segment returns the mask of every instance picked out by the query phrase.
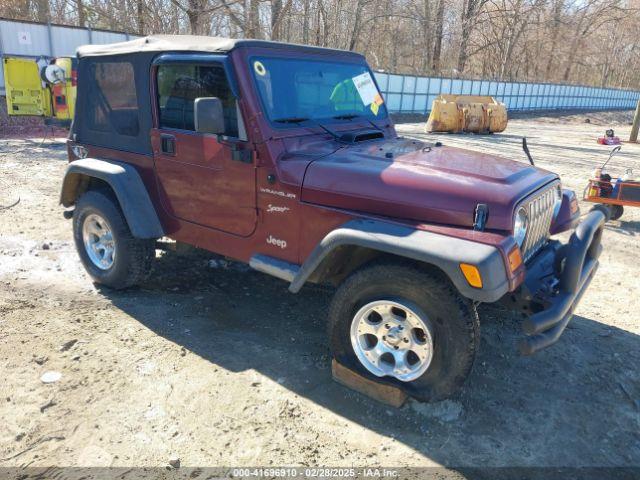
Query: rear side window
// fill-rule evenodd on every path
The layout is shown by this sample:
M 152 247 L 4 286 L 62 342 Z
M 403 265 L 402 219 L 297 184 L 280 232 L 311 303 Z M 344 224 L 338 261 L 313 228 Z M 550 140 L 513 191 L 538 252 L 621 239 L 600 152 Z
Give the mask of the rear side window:
M 108 133 L 114 132 L 120 135 L 131 136 L 137 136 L 140 130 L 138 104 L 136 92 L 134 69 L 131 62 L 96 62 L 91 67 L 92 84 L 88 101 L 89 119 L 89 129 Z
M 224 68 L 220 65 L 167 64 L 159 66 L 157 72 L 157 85 L 159 112 L 159 122 L 160 128 L 178 129 L 182 130 L 195 131 L 194 114 L 194 103 L 197 98 L 204 97 L 218 97 L 223 105 L 225 128 L 225 136 L 238 137 L 238 117 L 236 101 L 229 86 Z

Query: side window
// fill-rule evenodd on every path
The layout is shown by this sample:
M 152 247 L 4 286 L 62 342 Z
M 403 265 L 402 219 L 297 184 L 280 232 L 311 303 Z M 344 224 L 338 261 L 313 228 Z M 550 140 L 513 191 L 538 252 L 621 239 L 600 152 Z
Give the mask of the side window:
M 119 135 L 134 136 L 139 135 L 139 122 L 135 80 L 133 65 L 129 62 L 96 62 L 91 67 L 91 83 L 88 104 L 89 113 L 88 117 L 90 129 L 109 133 L 114 132 Z
M 225 128 L 225 135 L 232 137 L 238 137 L 238 116 L 236 102 L 228 83 L 224 69 L 221 65 L 205 65 L 171 64 L 159 66 L 157 72 L 157 86 L 159 110 L 159 127 L 194 131 L 194 100 L 200 97 L 218 97 L 223 105 Z

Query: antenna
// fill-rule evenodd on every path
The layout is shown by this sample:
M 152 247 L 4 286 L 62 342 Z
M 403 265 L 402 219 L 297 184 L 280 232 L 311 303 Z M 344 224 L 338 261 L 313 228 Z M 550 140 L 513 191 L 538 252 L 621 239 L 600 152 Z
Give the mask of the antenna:
M 529 150 L 527 143 L 526 137 L 523 137 L 522 140 L 522 147 L 529 161 L 532 166 L 535 166 L 534 162 Z

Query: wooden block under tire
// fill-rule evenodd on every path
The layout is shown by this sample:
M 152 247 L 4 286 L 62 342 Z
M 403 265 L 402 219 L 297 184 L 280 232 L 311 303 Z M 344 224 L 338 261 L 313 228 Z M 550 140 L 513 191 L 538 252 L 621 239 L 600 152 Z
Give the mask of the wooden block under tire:
M 334 380 L 342 385 L 358 392 L 384 404 L 400 409 L 407 399 L 407 395 L 401 390 L 393 386 L 381 384 L 366 378 L 354 371 L 344 366 L 333 359 L 332 362 L 332 375 Z

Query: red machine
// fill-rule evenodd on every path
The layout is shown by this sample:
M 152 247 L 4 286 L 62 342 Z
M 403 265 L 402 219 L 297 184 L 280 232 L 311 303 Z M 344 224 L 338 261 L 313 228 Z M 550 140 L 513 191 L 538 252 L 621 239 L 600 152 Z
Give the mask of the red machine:
M 614 130 L 613 129 L 610 129 L 606 130 L 605 135 L 601 137 L 598 137 L 597 142 L 598 144 L 605 145 L 620 145 L 621 141 L 619 137 L 615 136 Z
M 620 218 L 624 211 L 624 206 L 631 206 L 640 207 L 640 179 L 635 180 L 631 169 L 627 169 L 626 173 L 620 177 L 611 177 L 604 169 L 611 159 L 622 147 L 618 146 L 612 150 L 607 161 L 600 167 L 595 169 L 593 177 L 589 182 L 585 189 L 583 199 L 589 202 L 598 203 L 608 205 L 611 211 L 611 219 L 616 220 Z

